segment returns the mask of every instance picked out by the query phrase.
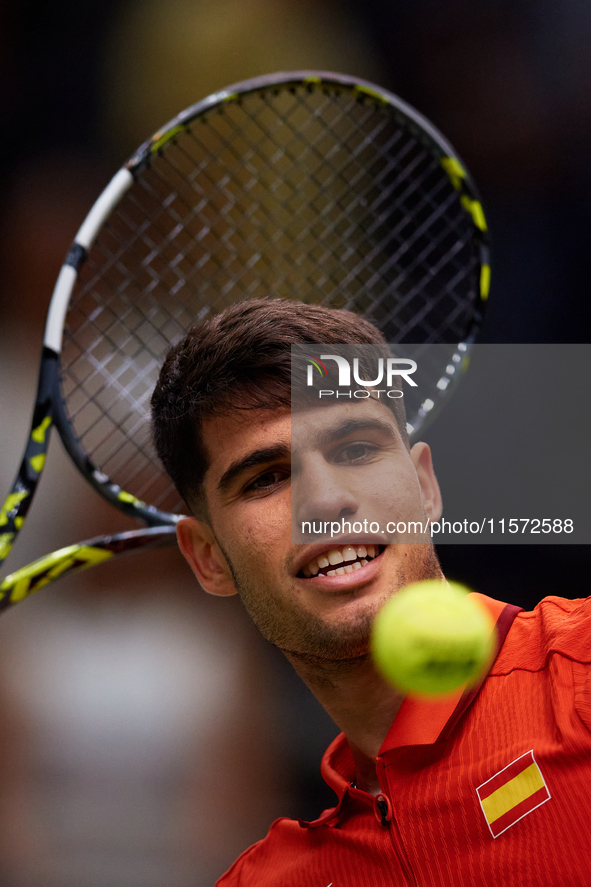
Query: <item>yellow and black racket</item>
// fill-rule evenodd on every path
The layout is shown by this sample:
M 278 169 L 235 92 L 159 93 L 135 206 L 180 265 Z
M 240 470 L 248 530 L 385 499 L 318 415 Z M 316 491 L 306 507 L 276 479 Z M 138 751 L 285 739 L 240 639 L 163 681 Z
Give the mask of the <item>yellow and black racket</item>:
M 306 71 L 270 75 L 234 85 L 188 108 L 143 145 L 107 185 L 78 232 L 59 275 L 49 307 L 38 388 L 31 431 L 18 476 L 0 512 L 0 565 L 6 558 L 25 519 L 44 464 L 50 430 L 55 425 L 70 456 L 89 483 L 113 505 L 143 522 L 143 528 L 87 541 L 53 553 L 6 577 L 0 585 L 0 607 L 6 607 L 58 577 L 130 550 L 173 542 L 182 503 L 154 454 L 149 431 L 149 401 L 160 366 L 170 346 L 192 326 L 236 300 L 279 296 L 353 310 L 376 324 L 390 342 L 448 343 L 466 349 L 476 334 L 488 292 L 490 272 L 484 213 L 470 176 L 451 146 L 423 116 L 393 95 L 372 84 L 348 76 Z M 432 370 L 432 396 L 407 418 L 416 431 L 428 412 L 449 390 L 440 365 Z

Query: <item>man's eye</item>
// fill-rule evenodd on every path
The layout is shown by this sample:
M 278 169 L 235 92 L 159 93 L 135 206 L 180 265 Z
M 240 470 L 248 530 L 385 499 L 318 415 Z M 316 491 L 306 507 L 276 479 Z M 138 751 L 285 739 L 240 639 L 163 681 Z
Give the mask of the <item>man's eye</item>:
M 378 448 L 374 444 L 366 443 L 352 443 L 341 449 L 337 454 L 334 461 L 338 464 L 357 463 L 365 460 L 373 456 Z
M 262 492 L 269 491 L 280 482 L 284 480 L 287 475 L 284 471 L 276 470 L 267 472 L 256 477 L 246 488 L 246 492 Z

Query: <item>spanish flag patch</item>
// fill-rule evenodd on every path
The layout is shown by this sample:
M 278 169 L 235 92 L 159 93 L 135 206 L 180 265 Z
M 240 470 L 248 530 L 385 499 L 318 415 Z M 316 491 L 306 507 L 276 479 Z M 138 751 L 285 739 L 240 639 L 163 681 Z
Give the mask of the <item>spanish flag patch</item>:
M 525 816 L 549 800 L 551 797 L 541 772 L 534 758 L 533 749 L 515 760 L 476 789 L 482 809 L 493 838 L 497 837 Z

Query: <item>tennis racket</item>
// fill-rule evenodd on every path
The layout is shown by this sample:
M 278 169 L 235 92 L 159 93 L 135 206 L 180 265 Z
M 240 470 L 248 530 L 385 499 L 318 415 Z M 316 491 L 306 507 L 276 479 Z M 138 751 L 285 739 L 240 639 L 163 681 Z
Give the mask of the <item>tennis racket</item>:
M 107 185 L 80 228 L 57 279 L 47 317 L 38 388 L 29 438 L 18 475 L 0 512 L 0 564 L 6 559 L 24 522 L 44 465 L 50 432 L 54 424 L 73 463 L 102 497 L 143 524 L 143 528 L 88 540 L 53 553 L 9 575 L 0 584 L 0 608 L 11 605 L 55 579 L 125 552 L 172 543 L 183 504 L 155 456 L 149 432 L 149 401 L 160 366 L 170 346 L 192 326 L 236 300 L 274 296 L 350 309 L 375 322 L 390 342 L 447 343 L 457 360 L 462 360 L 479 327 L 489 288 L 490 271 L 484 211 L 469 174 L 451 146 L 424 117 L 393 95 L 372 84 L 348 76 L 310 71 L 269 75 L 232 86 L 188 108 L 143 145 Z M 450 389 L 444 364 L 430 368 L 432 393 L 408 416 L 411 429 L 417 431 Z

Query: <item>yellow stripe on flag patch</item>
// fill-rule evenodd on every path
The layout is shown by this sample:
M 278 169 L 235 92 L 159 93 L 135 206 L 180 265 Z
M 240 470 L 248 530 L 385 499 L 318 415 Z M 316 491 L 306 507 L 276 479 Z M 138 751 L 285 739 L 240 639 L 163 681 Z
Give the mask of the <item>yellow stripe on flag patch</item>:
M 495 791 L 488 797 L 483 799 L 481 803 L 487 820 L 491 823 L 529 797 L 544 786 L 544 781 L 535 762 L 517 776 Z

